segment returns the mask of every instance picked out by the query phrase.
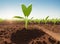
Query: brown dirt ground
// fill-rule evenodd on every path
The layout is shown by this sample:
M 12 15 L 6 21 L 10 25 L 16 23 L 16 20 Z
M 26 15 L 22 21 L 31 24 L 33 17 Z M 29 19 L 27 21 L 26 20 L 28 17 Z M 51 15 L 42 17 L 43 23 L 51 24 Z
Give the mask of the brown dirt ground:
M 24 22 L 20 22 L 10 21 L 5 21 L 1 23 L 0 24 L 0 44 L 13 44 L 15 43 L 11 43 L 12 41 L 11 42 L 11 37 L 12 33 L 16 33 L 17 30 L 21 30 L 24 29 Z M 37 25 L 41 27 L 41 26 L 44 27 L 44 28 L 49 30 L 50 31 L 54 32 L 55 33 L 59 33 L 60 35 L 60 24 L 54 24 L 56 25 L 50 24 L 44 24 L 40 23 L 42 24 L 34 23 L 29 23 L 28 28 L 30 30 L 37 29 L 37 28 L 33 26 L 36 25 Z M 40 34 L 39 32 L 38 36 Z M 30 33 L 30 32 L 29 31 L 29 33 Z M 21 32 L 21 34 L 22 34 L 22 33 Z M 49 35 L 48 34 L 48 36 L 49 36 Z M 6 42 L 7 40 L 7 43 Z

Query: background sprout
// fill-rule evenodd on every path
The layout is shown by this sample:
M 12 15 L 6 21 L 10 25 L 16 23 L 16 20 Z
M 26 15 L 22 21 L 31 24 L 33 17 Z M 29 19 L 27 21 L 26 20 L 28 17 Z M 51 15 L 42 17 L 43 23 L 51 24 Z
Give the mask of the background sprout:
M 39 24 L 40 23 L 40 19 L 34 19 L 34 23 L 35 22 Z
M 55 25 L 58 21 L 59 22 L 57 18 L 56 19 L 52 19 L 51 22 L 53 22 Z
M 3 22 L 3 19 L 0 18 L 0 23 Z
M 45 19 L 45 25 L 48 21 L 49 16 L 48 15 Z
M 30 14 L 32 10 L 32 4 L 27 7 L 23 4 L 22 5 L 22 10 L 24 14 L 25 18 L 25 28 L 27 28 L 28 22 L 28 17 Z

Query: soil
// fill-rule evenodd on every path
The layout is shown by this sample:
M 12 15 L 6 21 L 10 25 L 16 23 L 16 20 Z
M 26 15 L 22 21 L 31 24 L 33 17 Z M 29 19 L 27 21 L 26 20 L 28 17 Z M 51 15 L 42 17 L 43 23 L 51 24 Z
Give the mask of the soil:
M 44 24 L 45 23 L 40 23 L 40 24 L 32 22 L 28 24 L 28 28 L 26 29 L 25 30 L 24 23 L 24 22 L 10 21 L 3 21 L 5 22 L 1 22 L 0 25 L 0 44 L 28 44 L 34 39 L 43 37 L 45 34 L 48 35 L 45 37 L 49 36 L 51 35 L 49 35 L 42 30 L 43 29 L 39 29 L 33 26 L 37 25 L 41 27 L 42 26 L 44 28 L 49 30 L 50 31 L 54 32 L 55 33 L 59 33 L 60 35 L 60 23 L 53 25 L 55 24 L 50 23 Z M 51 38 L 55 39 L 52 37 L 51 37 Z M 38 44 L 38 43 L 37 42 L 37 44 Z
M 23 30 L 17 31 L 17 32 L 12 34 L 11 39 L 14 43 L 19 44 L 28 44 L 31 40 L 36 38 L 39 37 L 43 36 L 45 33 L 43 31 L 35 29 L 31 30 L 27 29 L 29 30 L 24 29 Z

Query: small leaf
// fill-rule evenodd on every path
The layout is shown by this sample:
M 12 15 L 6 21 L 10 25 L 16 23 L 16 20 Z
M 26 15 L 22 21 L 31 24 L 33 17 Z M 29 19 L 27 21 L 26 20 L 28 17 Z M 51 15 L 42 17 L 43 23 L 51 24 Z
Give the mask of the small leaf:
M 47 20 L 49 17 L 48 15 L 45 19 Z
M 33 19 L 33 18 L 34 17 L 30 18 Z
M 18 18 L 25 19 L 22 17 L 18 16 L 14 16 L 14 18 Z
M 30 14 L 32 10 L 32 4 L 27 7 L 23 4 L 22 5 L 22 10 L 24 14 L 24 16 L 27 16 L 27 18 Z

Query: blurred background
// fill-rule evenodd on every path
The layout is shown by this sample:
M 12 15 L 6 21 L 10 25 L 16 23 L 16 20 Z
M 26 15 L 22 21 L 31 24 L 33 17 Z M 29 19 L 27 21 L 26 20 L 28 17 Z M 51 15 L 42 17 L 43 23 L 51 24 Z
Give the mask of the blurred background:
M 51 16 L 48 18 L 60 18 L 60 0 L 0 0 L 0 18 L 7 19 L 12 19 L 13 16 L 20 16 L 24 17 L 21 7 L 21 4 L 25 4 L 27 6 L 32 3 L 33 7 L 32 5 L 32 11 L 29 17 L 29 18 L 34 17 L 35 19 L 38 18 L 36 19 L 45 18 L 47 16 Z

